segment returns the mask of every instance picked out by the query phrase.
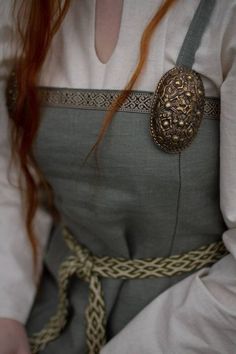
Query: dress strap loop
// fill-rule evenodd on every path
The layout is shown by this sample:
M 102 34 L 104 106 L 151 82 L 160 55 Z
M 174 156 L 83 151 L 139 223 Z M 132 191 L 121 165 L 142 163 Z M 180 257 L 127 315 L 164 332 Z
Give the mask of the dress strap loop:
M 199 5 L 195 13 L 192 21 L 190 25 L 179 54 L 176 64 L 178 66 L 185 66 L 191 69 L 193 65 L 195 60 L 195 56 L 196 52 L 200 45 L 201 40 L 209 22 L 217 0 L 201 0 Z

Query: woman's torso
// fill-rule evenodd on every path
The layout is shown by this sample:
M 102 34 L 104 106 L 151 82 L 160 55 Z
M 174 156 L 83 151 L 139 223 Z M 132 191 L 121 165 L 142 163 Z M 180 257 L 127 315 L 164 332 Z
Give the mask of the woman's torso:
M 155 32 L 147 64 L 138 83 L 129 99 L 125 109 L 121 109 L 115 116 L 112 124 L 99 150 L 99 169 L 92 157 L 84 166 L 84 161 L 97 137 L 113 89 L 122 90 L 137 60 L 138 43 L 143 30 L 159 5 L 158 1 L 141 2 L 124 1 L 120 33 L 116 48 L 107 64 L 102 64 L 97 57 L 94 47 L 94 31 L 95 1 L 73 2 L 73 7 L 52 47 L 52 56 L 48 58 L 43 70 L 40 83 L 46 102 L 42 111 L 42 121 L 35 148 L 36 159 L 53 188 L 56 203 L 64 222 L 70 229 L 78 241 L 84 245 L 95 255 L 132 258 L 164 257 L 188 251 L 218 240 L 225 228 L 219 207 L 218 171 L 219 167 L 219 110 L 215 99 L 208 100 L 208 111 L 191 146 L 179 154 L 169 154 L 161 150 L 153 143 L 149 131 L 150 102 L 158 81 L 165 72 L 174 66 L 186 33 L 199 1 L 188 2 L 184 1 L 178 2 Z M 108 339 L 114 335 L 151 300 L 181 277 L 170 278 L 135 280 L 102 280 L 106 303 L 108 322 Z M 59 265 L 68 254 L 68 250 L 62 239 L 60 227 L 54 226 L 45 259 L 47 270 L 28 325 L 30 332 L 40 329 L 49 315 L 55 311 L 55 297 L 57 292 L 55 282 Z M 85 351 L 84 314 L 88 293 L 87 283 L 73 281 L 71 296 L 73 319 L 64 335 L 45 349 L 45 354 L 57 350 L 66 350 L 68 343 L 72 346 L 71 353 Z M 221 67 L 216 60 L 218 48 L 208 51 L 208 43 L 213 40 L 214 22 L 211 21 L 198 51 L 193 68 L 202 75 L 207 97 L 219 97 L 219 88 L 222 77 Z M 185 15 L 180 10 L 181 4 L 185 6 Z M 211 60 L 211 71 L 208 66 Z

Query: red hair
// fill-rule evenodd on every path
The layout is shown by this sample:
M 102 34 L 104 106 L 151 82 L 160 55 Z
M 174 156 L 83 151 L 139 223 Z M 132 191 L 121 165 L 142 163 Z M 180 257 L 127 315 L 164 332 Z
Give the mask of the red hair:
M 32 153 L 32 149 L 34 142 L 40 123 L 40 103 L 37 94 L 37 82 L 39 74 L 49 49 L 53 37 L 59 28 L 69 8 L 71 0 L 44 0 L 36 1 L 22 0 L 18 8 L 19 0 L 15 0 L 15 10 L 17 10 L 17 29 L 21 39 L 21 52 L 15 68 L 18 92 L 15 108 L 10 116 L 12 121 L 12 152 L 19 160 L 24 179 L 27 187 L 24 193 L 26 208 L 26 225 L 29 238 L 33 250 L 35 265 L 37 258 L 37 243 L 33 227 L 33 222 L 39 201 L 38 191 L 39 187 L 35 177 L 35 173 L 49 196 L 53 196 L 50 187 L 41 173 Z M 113 102 L 106 114 L 97 140 L 89 153 L 97 150 L 109 126 L 116 111 L 122 104 L 128 96 L 141 72 L 147 59 L 150 42 L 153 33 L 155 29 L 168 10 L 176 0 L 165 0 L 147 26 L 142 36 L 140 44 L 140 51 L 138 63 L 128 83 L 117 99 Z

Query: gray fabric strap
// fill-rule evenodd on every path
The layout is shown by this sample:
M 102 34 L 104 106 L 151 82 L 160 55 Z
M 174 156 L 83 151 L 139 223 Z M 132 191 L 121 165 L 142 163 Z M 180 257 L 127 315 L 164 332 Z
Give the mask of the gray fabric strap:
M 216 0 L 201 0 L 199 5 L 196 11 L 185 38 L 177 60 L 176 65 L 179 66 L 185 66 L 189 68 L 192 68 L 195 58 L 195 54 L 200 44 L 203 35 L 206 28 L 208 24 L 212 13 L 215 6 Z

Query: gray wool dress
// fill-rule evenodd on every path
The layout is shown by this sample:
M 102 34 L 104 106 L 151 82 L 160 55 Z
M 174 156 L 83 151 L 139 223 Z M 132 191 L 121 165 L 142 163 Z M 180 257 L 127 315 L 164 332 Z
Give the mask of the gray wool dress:
M 53 188 L 55 196 L 55 202 L 64 222 L 79 242 L 85 246 L 95 255 L 100 256 L 123 257 L 129 259 L 154 257 L 167 257 L 192 250 L 220 239 L 225 227 L 219 205 L 219 99 L 210 97 L 206 98 L 203 120 L 195 138 L 189 147 L 177 154 L 170 154 L 163 151 L 151 140 L 149 129 L 150 106 L 154 95 L 150 92 L 133 91 L 125 103 L 118 111 L 99 151 L 99 170 L 94 159 L 90 158 L 85 165 L 85 159 L 97 137 L 107 107 L 116 93 L 112 91 L 96 90 L 43 88 L 42 93 L 42 120 L 35 147 L 35 155 L 40 167 Z M 105 298 L 107 322 L 107 336 L 108 340 L 116 334 L 139 312 L 158 295 L 188 274 L 180 276 L 151 279 L 135 279 L 131 280 L 101 279 Z M 58 295 L 57 281 L 59 265 L 70 253 L 62 237 L 62 229 L 60 223 L 55 223 L 46 252 L 44 272 L 39 290 L 26 327 L 30 335 L 41 329 L 56 310 Z M 68 324 L 58 339 L 48 344 L 42 354 L 86 354 L 85 317 L 84 313 L 88 299 L 88 284 L 76 278 L 71 281 L 70 292 L 70 314 Z M 177 63 L 191 68 L 204 30 L 209 19 L 210 13 L 205 7 L 205 16 L 195 16 L 183 44 Z

